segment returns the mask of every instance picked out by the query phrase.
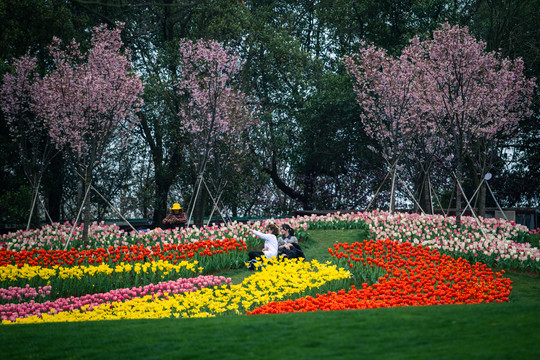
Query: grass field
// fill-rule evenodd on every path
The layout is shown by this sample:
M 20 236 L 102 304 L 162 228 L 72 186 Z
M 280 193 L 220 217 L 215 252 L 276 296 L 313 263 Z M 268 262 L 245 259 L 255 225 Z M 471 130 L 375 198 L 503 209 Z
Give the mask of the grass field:
M 0 359 L 257 359 L 540 359 L 540 277 L 510 272 L 508 275 L 514 282 L 510 303 L 499 304 L 457 305 L 422 307 L 409 307 L 352 311 L 326 312 L 255 316 L 229 316 L 206 319 L 179 319 L 115 321 L 0 326 Z M 331 259 L 326 249 L 335 242 L 352 242 L 362 240 L 365 235 L 362 231 L 314 231 L 310 233 L 311 239 L 304 246 L 306 256 L 324 261 Z M 251 273 L 242 269 L 220 274 L 231 277 L 236 284 Z

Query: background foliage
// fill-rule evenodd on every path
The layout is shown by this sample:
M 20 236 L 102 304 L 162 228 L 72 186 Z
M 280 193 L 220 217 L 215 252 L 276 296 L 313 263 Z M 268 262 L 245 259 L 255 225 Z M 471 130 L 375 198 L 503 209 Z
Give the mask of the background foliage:
M 174 201 L 189 206 L 198 172 L 192 161 L 190 134 L 183 131 L 178 115 L 182 101 L 174 85 L 178 77 L 179 40 L 215 39 L 241 58 L 244 66 L 239 78 L 243 91 L 256 100 L 258 125 L 238 139 L 250 148 L 228 177 L 220 204 L 228 216 L 255 216 L 288 214 L 297 209 L 362 209 L 368 205 L 386 174 L 384 161 L 367 147 L 377 145 L 364 133 L 351 84 L 340 58 L 358 51 L 362 41 L 371 42 L 394 55 L 399 54 L 413 36 L 426 37 L 444 21 L 469 27 L 472 34 L 487 43 L 488 50 L 500 49 L 503 56 L 524 58 L 526 76 L 539 78 L 538 0 L 487 1 L 483 0 L 451 1 L 329 1 L 325 0 L 265 1 L 209 1 L 162 0 L 150 3 L 140 0 L 125 1 L 1 0 L 0 5 L 0 76 L 13 71 L 12 60 L 28 53 L 37 57 L 40 74 L 46 74 L 52 65 L 46 49 L 54 35 L 66 42 L 75 39 L 85 49 L 89 47 L 92 27 L 104 23 L 113 28 L 118 20 L 126 23 L 122 36 L 125 47 L 131 51 L 133 67 L 144 82 L 143 107 L 139 114 L 140 126 L 134 130 L 135 139 L 128 148 L 111 147 L 96 170 L 96 188 L 127 217 L 148 218 L 159 221 Z M 521 135 L 508 144 L 491 171 L 495 176 L 491 184 L 502 206 L 539 206 L 539 160 L 538 95 L 533 102 L 533 115 L 521 122 Z M 17 150 L 8 136 L 4 116 L 0 116 L 0 223 L 22 226 L 27 221 L 32 198 L 32 189 L 16 156 L 10 156 Z M 81 196 L 80 184 L 73 165 L 62 156 L 56 156 L 48 168 L 40 188 L 40 196 L 53 221 L 75 219 Z M 92 194 L 92 217 L 98 220 L 118 216 L 100 196 Z M 209 215 L 212 208 L 213 185 L 209 182 L 210 193 L 204 192 L 198 215 Z M 388 207 L 389 185 L 387 180 L 371 207 Z M 438 192 L 450 198 L 451 188 L 448 178 L 440 178 L 436 184 Z M 476 189 L 472 173 L 464 183 L 469 196 Z M 34 224 L 46 218 L 41 210 L 33 217 Z M 488 196 L 487 206 L 495 205 Z M 209 179 L 217 175 L 209 171 Z

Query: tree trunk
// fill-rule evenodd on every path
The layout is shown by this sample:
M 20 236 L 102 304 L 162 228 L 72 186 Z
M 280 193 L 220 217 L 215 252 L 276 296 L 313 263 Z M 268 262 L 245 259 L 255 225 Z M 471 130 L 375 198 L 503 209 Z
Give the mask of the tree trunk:
M 89 170 L 88 173 L 85 173 L 84 188 L 84 192 L 85 196 L 84 200 L 83 225 L 82 242 L 85 248 L 88 244 L 88 239 L 90 219 L 91 212 L 90 211 L 90 190 L 92 178 L 91 174 L 91 170 Z
M 457 169 L 456 179 L 457 183 L 456 192 L 456 225 L 458 228 L 461 226 L 462 206 L 462 185 L 461 187 L 462 179 L 461 175 L 462 173 L 462 166 L 461 161 L 458 160 Z
M 208 194 L 205 188 L 201 185 L 197 198 L 194 205 L 193 220 L 194 224 L 198 227 L 202 227 L 204 223 L 204 217 L 206 209 L 206 205 L 208 197 Z
M 394 167 L 392 175 L 391 190 L 391 194 L 390 203 L 389 207 L 390 213 L 394 213 L 395 209 L 395 192 L 396 188 L 395 184 L 396 174 L 397 169 L 395 168 Z
M 77 204 L 75 211 L 75 215 L 74 217 L 78 214 L 79 210 L 80 209 L 81 209 L 83 205 L 84 191 L 84 179 L 81 179 L 78 181 L 77 190 L 76 204 Z M 81 219 L 76 220 L 80 223 Z
M 479 191 L 478 200 L 478 215 L 482 217 L 485 217 L 486 211 L 486 185 L 487 184 L 483 183 Z
M 429 180 L 429 174 L 420 166 L 415 168 L 416 175 L 417 174 L 414 178 L 415 194 L 417 198 L 418 204 L 415 203 L 415 211 L 418 213 L 423 211 L 427 214 L 433 214 L 433 207 L 431 195 L 431 186 Z
M 302 201 L 302 205 L 304 210 L 313 210 L 314 208 L 313 196 L 315 184 L 314 186 L 314 178 L 313 174 L 309 174 L 307 181 L 304 184 L 304 188 Z
M 303 209 L 306 210 L 313 210 L 313 202 L 311 198 L 313 194 L 312 192 L 310 193 L 304 191 L 304 193 L 300 193 L 296 191 L 290 187 L 286 185 L 280 177 L 277 170 L 277 165 L 274 158 L 272 160 L 271 168 L 265 167 L 264 166 L 262 170 L 270 176 L 276 186 L 285 194 L 291 198 L 302 203 Z
M 420 206 L 421 204 L 422 208 L 426 214 L 433 214 L 433 205 L 431 195 L 431 183 L 430 185 L 428 174 L 424 174 L 423 181 L 423 189 L 420 201 Z
M 48 183 L 47 200 L 49 214 L 53 222 L 60 222 L 60 211 L 62 203 L 63 188 L 64 180 L 64 162 L 63 157 L 59 156 L 55 156 L 52 160 L 49 167 L 49 179 Z
M 30 227 L 35 228 L 33 229 L 39 228 L 40 224 L 39 198 L 40 179 L 33 179 L 32 189 L 31 204 L 29 216 L 27 225 L 26 230 L 29 230 Z
M 168 212 L 169 207 L 167 203 L 167 199 L 171 184 L 163 175 L 161 175 L 156 171 L 155 177 L 156 187 L 156 196 L 154 202 L 153 225 L 157 227 L 162 226 L 162 221 L 166 216 Z

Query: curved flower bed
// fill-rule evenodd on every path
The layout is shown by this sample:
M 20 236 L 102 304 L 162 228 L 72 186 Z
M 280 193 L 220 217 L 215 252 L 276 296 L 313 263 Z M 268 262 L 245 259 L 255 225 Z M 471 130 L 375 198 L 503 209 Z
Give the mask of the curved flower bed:
M 508 301 L 512 283 L 485 265 L 540 272 L 540 250 L 523 241 L 529 234 L 524 227 L 496 219 L 483 219 L 479 225 L 473 218 L 464 217 L 460 228 L 456 226 L 455 219 L 435 215 L 397 214 L 376 211 L 363 213 L 300 217 L 243 224 L 238 223 L 177 231 L 122 232 L 116 226 L 92 225 L 89 244 L 83 244 L 76 235 L 68 251 L 62 251 L 71 230 L 69 224 L 57 224 L 35 231 L 11 233 L 0 238 L 0 275 L 2 324 L 8 323 L 175 317 L 206 317 L 221 314 L 248 314 L 302 311 L 356 309 L 375 307 Z M 330 250 L 340 268 L 326 264 L 287 261 L 268 264 L 238 285 L 222 280 L 220 284 L 199 287 L 197 291 L 181 292 L 172 282 L 210 272 L 243 266 L 249 247 L 261 245 L 261 240 L 252 236 L 251 230 L 264 228 L 268 222 L 291 224 L 299 238 L 307 240 L 310 229 L 362 229 L 368 233 L 368 241 L 351 245 L 339 244 Z M 166 288 L 154 288 L 153 282 Z
M 68 250 L 53 250 L 37 249 L 17 251 L 2 249 L 0 253 L 0 267 L 12 265 L 20 267 L 24 265 L 37 266 L 45 268 L 51 268 L 55 266 L 63 266 L 68 267 L 80 265 L 93 265 L 108 264 L 112 266 L 122 263 L 132 263 L 142 261 L 166 261 L 176 264 L 186 260 L 198 261 L 211 271 L 221 269 L 209 257 L 220 253 L 220 262 L 228 264 L 241 263 L 245 257 L 243 250 L 247 249 L 246 244 L 235 239 L 226 238 L 218 240 L 203 240 L 191 243 L 181 244 L 159 244 L 150 246 L 138 245 L 102 248 L 83 250 L 79 251 L 74 249 Z
M 390 238 L 397 241 L 423 245 L 457 257 L 463 257 L 472 262 L 481 262 L 490 266 L 500 266 L 525 270 L 540 271 L 540 249 L 534 248 L 529 244 L 522 241 L 527 234 L 527 228 L 501 219 L 485 219 L 479 224 L 471 217 L 463 217 L 461 227 L 457 229 L 454 217 L 446 217 L 438 215 L 402 214 L 391 214 L 385 213 L 367 218 L 372 240 Z
M 252 230 L 262 230 L 268 222 L 289 223 L 296 231 L 299 238 L 308 238 L 307 229 L 365 229 L 371 232 L 370 238 L 374 240 L 388 238 L 402 242 L 410 242 L 438 249 L 442 252 L 457 257 L 463 257 L 473 262 L 481 262 L 493 267 L 513 268 L 527 271 L 540 272 L 540 250 L 523 241 L 529 235 L 528 228 L 500 219 L 481 219 L 479 224 L 473 217 L 462 217 L 462 225 L 458 228 L 453 217 L 445 217 L 441 215 L 429 215 L 398 213 L 393 214 L 381 211 L 373 211 L 347 214 L 336 214 L 321 216 L 307 216 L 276 220 L 272 219 L 251 224 L 234 223 L 174 230 L 154 230 L 147 232 L 123 232 L 116 226 L 108 226 L 101 224 L 93 224 L 90 228 L 89 242 L 86 246 L 79 240 L 82 227 L 76 227 L 70 249 L 81 251 L 111 247 L 115 249 L 130 248 L 135 245 L 139 248 L 149 249 L 153 246 L 168 246 L 172 244 L 190 244 L 207 241 L 226 239 L 234 239 L 248 247 L 256 247 L 262 245 L 261 240 L 252 235 Z M 38 230 L 16 232 L 0 236 L 0 248 L 21 253 L 25 250 L 32 251 L 36 249 L 55 250 L 63 250 L 72 228 L 69 223 L 48 225 Z
M 364 229 L 370 232 L 369 238 L 373 240 L 390 238 L 399 242 L 408 242 L 418 245 L 428 246 L 455 257 L 462 257 L 472 262 L 481 262 L 489 266 L 516 269 L 524 271 L 540 272 L 540 249 L 536 248 L 525 242 L 528 232 L 526 227 L 501 219 L 483 218 L 479 224 L 473 217 L 462 217 L 461 227 L 457 227 L 455 217 L 445 217 L 441 215 L 435 215 L 396 213 L 375 211 L 367 212 L 321 216 L 314 216 L 298 219 L 308 223 L 308 229 Z
M 209 276 L 200 276 L 191 279 L 181 278 L 176 280 L 127 289 L 116 289 L 105 293 L 91 294 L 78 297 L 60 298 L 52 301 L 38 302 L 31 301 L 28 303 L 9 303 L 4 305 L 0 305 L 0 320 L 4 320 L 12 322 L 32 316 L 40 317 L 43 314 L 56 314 L 63 311 L 72 311 L 77 309 L 82 312 L 92 311 L 95 306 L 111 301 L 122 302 L 146 296 L 150 296 L 153 299 L 161 299 L 173 294 L 180 294 L 186 292 L 192 292 L 207 287 L 219 286 L 223 284 L 231 285 L 231 279 L 220 276 L 207 275 Z M 18 293 L 17 288 L 12 291 Z
M 124 232 L 117 225 L 106 225 L 102 223 L 94 223 L 89 226 L 88 244 L 83 244 L 81 240 L 83 225 L 74 226 L 69 223 L 54 223 L 50 225 L 46 225 L 39 229 L 28 230 L 20 230 L 0 236 L 0 248 L 17 252 L 21 252 L 25 250 L 31 251 L 35 249 L 52 250 L 63 250 L 67 244 L 68 248 L 80 251 L 94 249 L 111 247 L 115 248 L 130 247 L 134 245 L 146 247 L 195 243 L 202 241 L 208 241 L 228 239 L 235 239 L 240 243 L 251 245 L 258 244 L 258 238 L 252 236 L 251 231 L 254 227 L 260 229 L 261 222 L 249 225 L 234 222 L 227 225 L 216 225 L 199 227 L 190 227 L 177 230 L 173 229 L 162 230 L 158 228 L 152 230 Z
M 502 277 L 502 273 L 495 273 L 484 265 L 478 264 L 472 265 L 464 259 L 454 259 L 449 256 L 419 245 L 415 247 L 409 243 L 400 243 L 388 240 L 381 240 L 351 244 L 335 244 L 335 251 L 330 250 L 332 255 L 344 262 L 358 275 L 365 271 L 365 268 L 380 267 L 388 273 L 379 279 L 378 283 L 371 285 L 364 283 L 361 289 L 354 287 L 349 291 L 342 290 L 312 297 L 268 303 L 248 312 L 248 314 L 265 314 L 295 312 L 361 309 L 386 307 L 476 303 L 487 302 L 507 302 L 511 289 L 511 280 Z
M 223 285 L 204 288 L 199 291 L 180 294 L 174 294 L 170 292 L 164 292 L 162 297 L 147 295 L 124 301 L 111 301 L 97 306 L 83 306 L 78 309 L 69 309 L 57 313 L 53 308 L 47 313 L 43 313 L 13 320 L 3 320 L 2 324 L 106 320 L 123 319 L 159 318 L 178 317 L 210 317 L 225 313 L 241 314 L 258 305 L 292 296 L 302 296 L 330 290 L 343 288 L 351 273 L 342 269 L 337 269 L 336 265 L 321 264 L 314 260 L 310 262 L 296 261 L 276 262 L 272 264 L 266 264 L 262 270 L 245 279 L 240 285 Z

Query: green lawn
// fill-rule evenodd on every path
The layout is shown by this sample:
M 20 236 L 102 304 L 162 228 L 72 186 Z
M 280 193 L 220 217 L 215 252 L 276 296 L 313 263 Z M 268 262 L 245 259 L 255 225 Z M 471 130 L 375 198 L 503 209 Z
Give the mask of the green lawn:
M 207 319 L 179 319 L 113 321 L 32 325 L 0 326 L 0 359 L 104 359 L 161 358 L 174 359 L 439 359 L 540 359 L 540 277 L 523 274 L 508 273 L 514 284 L 510 302 L 501 304 L 457 305 L 425 307 L 410 307 L 353 311 L 327 312 L 256 316 L 230 316 Z M 365 238 L 363 231 L 312 231 L 310 240 L 304 246 L 306 256 L 324 261 L 329 259 L 327 248 L 337 241 L 355 242 Z M 235 284 L 251 273 L 243 269 L 222 274 L 232 277 Z

